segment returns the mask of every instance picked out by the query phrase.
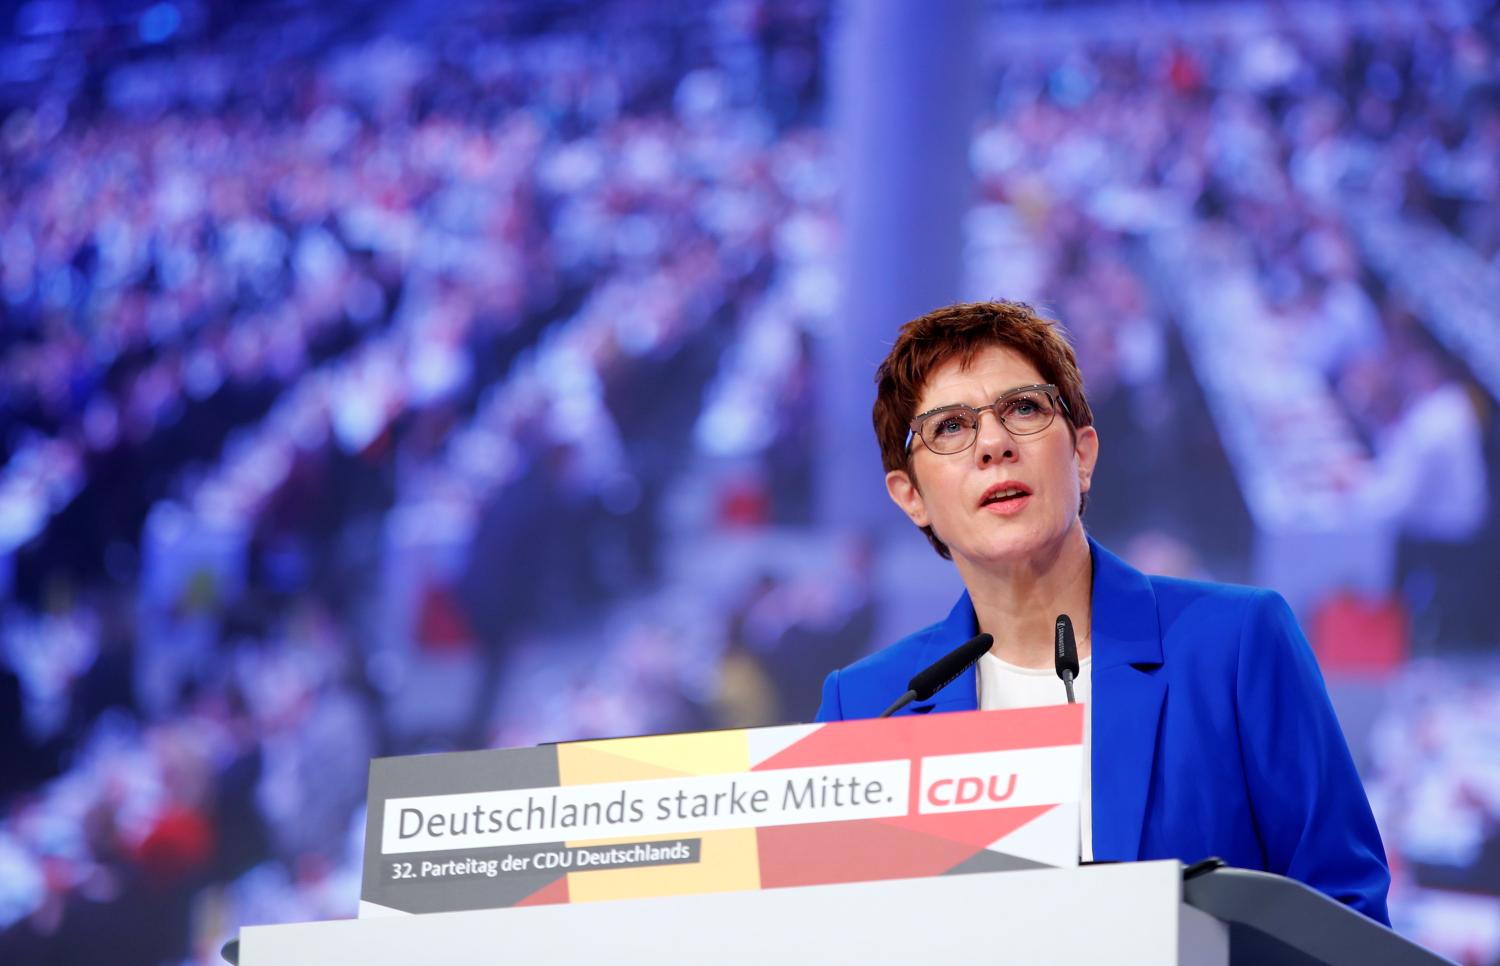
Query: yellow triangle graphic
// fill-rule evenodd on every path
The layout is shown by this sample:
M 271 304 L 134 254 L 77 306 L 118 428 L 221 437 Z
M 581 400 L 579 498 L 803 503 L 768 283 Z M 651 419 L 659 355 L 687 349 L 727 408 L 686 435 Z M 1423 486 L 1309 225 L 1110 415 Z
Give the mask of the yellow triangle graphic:
M 750 768 L 748 744 L 744 730 L 734 730 L 571 743 L 557 746 L 561 784 L 569 784 L 632 780 L 699 774 L 722 774 L 746 771 Z

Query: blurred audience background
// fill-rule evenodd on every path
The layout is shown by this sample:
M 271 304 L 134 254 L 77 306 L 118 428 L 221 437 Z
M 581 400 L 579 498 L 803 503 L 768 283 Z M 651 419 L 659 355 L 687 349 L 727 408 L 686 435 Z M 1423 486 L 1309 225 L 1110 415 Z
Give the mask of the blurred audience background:
M 367 761 L 376 756 L 810 719 L 825 671 L 946 612 L 949 591 L 913 603 L 913 567 L 940 568 L 898 513 L 878 532 L 833 527 L 817 488 L 820 466 L 871 447 L 867 426 L 829 425 L 830 394 L 854 391 L 829 377 L 828 334 L 843 325 L 890 334 L 902 320 L 842 317 L 840 186 L 848 164 L 833 117 L 829 58 L 847 5 L 803 0 L 314 3 L 307 0 L 31 0 L 0 14 L 0 941 L 5 963 L 212 963 L 240 925 L 352 916 L 357 905 Z M 1143 570 L 1275 586 L 1291 600 L 1313 642 L 1376 809 L 1396 876 L 1390 904 L 1398 930 L 1465 964 L 1500 963 L 1500 625 L 1492 611 L 1500 551 L 1494 480 L 1500 436 L 1500 9 L 1493 3 L 1052 2 L 984 3 L 980 108 L 971 129 L 962 295 L 1027 299 L 1063 321 L 1076 341 L 1105 446 L 1086 524 Z

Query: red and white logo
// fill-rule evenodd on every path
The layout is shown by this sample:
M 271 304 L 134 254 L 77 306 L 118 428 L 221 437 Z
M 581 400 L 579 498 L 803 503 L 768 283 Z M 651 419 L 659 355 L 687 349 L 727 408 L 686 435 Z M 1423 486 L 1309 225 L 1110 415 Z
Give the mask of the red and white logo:
M 920 764 L 919 811 L 923 814 L 1029 806 L 1078 803 L 1081 796 L 1082 772 L 1082 747 L 1077 745 L 924 757 Z

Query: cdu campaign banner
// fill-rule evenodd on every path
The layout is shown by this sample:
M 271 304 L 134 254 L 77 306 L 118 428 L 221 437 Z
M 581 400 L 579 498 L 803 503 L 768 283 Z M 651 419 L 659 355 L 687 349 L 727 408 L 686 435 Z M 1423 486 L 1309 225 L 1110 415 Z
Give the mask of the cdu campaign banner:
M 540 747 L 376 759 L 371 764 L 360 916 L 435 912 L 1065 866 L 1078 862 L 1084 706 L 1072 705 L 574 742 Z

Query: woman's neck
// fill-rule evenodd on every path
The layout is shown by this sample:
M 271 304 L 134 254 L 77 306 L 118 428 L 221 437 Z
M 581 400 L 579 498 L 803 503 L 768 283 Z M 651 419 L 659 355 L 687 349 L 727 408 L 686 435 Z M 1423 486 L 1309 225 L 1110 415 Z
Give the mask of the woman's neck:
M 980 630 L 991 634 L 996 641 L 990 652 L 1012 664 L 1023 667 L 1049 667 L 1053 666 L 1053 630 L 1057 616 L 1066 613 L 1072 620 L 1078 642 L 1080 660 L 1091 654 L 1091 614 L 1092 560 L 1081 522 L 1070 530 L 1055 553 L 1000 571 L 961 566 L 960 571 L 974 606 Z

